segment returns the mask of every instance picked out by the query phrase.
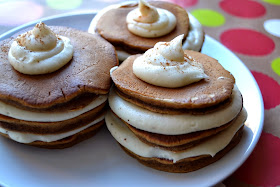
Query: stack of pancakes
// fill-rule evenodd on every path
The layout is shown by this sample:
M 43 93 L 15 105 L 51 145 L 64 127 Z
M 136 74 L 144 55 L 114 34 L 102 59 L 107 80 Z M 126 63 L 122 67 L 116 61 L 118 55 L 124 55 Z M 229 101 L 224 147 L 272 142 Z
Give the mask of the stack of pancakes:
M 129 31 L 127 27 L 126 18 L 127 14 L 134 9 L 138 7 L 138 3 L 134 2 L 126 2 L 122 4 L 114 5 L 109 6 L 98 12 L 98 13 L 93 19 L 89 28 L 89 33 L 97 33 L 108 41 L 114 45 L 118 52 L 118 58 L 123 61 L 130 55 L 143 53 L 154 46 L 157 42 L 170 41 L 174 38 L 179 35 L 184 34 L 183 44 L 184 49 L 189 49 L 197 51 L 200 51 L 202 47 L 204 39 L 204 33 L 202 27 L 198 21 L 192 16 L 187 13 L 185 9 L 175 4 L 167 2 L 161 1 L 149 1 L 149 4 L 157 8 L 165 9 L 169 11 L 175 15 L 177 22 L 175 29 L 169 33 L 163 36 L 154 38 L 145 38 L 134 34 Z
M 94 135 L 97 130 L 104 124 L 104 115 L 107 97 L 111 84 L 109 70 L 118 64 L 115 50 L 112 45 L 98 35 L 94 35 L 71 28 L 56 26 L 49 28 L 55 33 L 69 38 L 74 48 L 74 52 L 72 60 L 63 67 L 53 73 L 38 75 L 26 75 L 16 71 L 10 64 L 8 60 L 8 54 L 10 46 L 17 34 L 13 37 L 0 42 L 0 131 L 1 135 L 14 140 L 18 142 L 45 148 L 63 148 L 71 146 Z
M 222 157 L 240 141 L 242 134 L 242 128 L 247 115 L 243 105 L 242 96 L 235 83 L 234 77 L 220 65 L 218 61 L 208 56 L 198 52 L 184 50 L 185 57 L 193 60 L 203 65 L 205 74 L 209 77 L 198 82 L 179 88 L 167 88 L 155 86 L 145 82 L 136 77 L 133 73 L 132 67 L 134 60 L 140 55 L 135 55 L 130 57 L 126 60 L 117 68 L 111 70 L 111 74 L 115 87 L 110 93 L 109 98 L 109 103 L 111 110 L 105 117 L 107 126 L 113 136 L 127 153 L 132 156 L 145 165 L 160 170 L 171 172 L 188 172 L 196 170 L 206 166 L 216 161 Z

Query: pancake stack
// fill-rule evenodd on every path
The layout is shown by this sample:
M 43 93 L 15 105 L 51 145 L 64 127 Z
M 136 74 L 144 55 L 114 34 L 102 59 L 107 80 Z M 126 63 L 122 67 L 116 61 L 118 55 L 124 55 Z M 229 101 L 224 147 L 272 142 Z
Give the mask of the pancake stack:
M 184 57 L 192 61 L 200 63 L 203 66 L 205 74 L 209 77 L 194 83 L 178 88 L 169 88 L 152 85 L 138 78 L 133 72 L 133 62 L 142 55 L 134 55 L 125 60 L 119 67 L 111 70 L 111 76 L 115 86 L 111 91 L 109 97 L 109 104 L 111 109 L 105 117 L 107 126 L 112 135 L 126 152 L 131 156 L 137 159 L 140 163 L 158 170 L 178 173 L 195 171 L 208 165 L 220 159 L 235 146 L 237 145 L 241 138 L 243 126 L 247 116 L 246 111 L 243 107 L 242 95 L 235 84 L 235 80 L 233 76 L 219 64 L 217 60 L 199 52 L 184 50 Z
M 38 75 L 29 75 L 18 72 L 11 65 L 8 60 L 8 53 L 12 42 L 19 34 L 14 35 L 13 37 L 0 42 L 0 126 L 0 134 L 17 142 L 45 148 L 66 148 L 93 136 L 104 123 L 104 115 L 109 89 L 111 85 L 109 70 L 118 64 L 115 50 L 112 45 L 98 35 L 94 35 L 71 28 L 58 26 L 53 26 L 49 28 L 55 33 L 69 38 L 74 49 L 73 57 L 69 62 L 57 71 L 50 73 Z
M 170 11 L 175 16 L 177 20 L 176 27 L 169 33 L 165 35 L 158 37 L 150 37 L 148 38 L 136 35 L 129 31 L 126 20 L 129 13 L 133 10 L 137 8 L 139 3 L 135 2 L 125 2 L 122 4 L 118 4 L 109 6 L 98 12 L 96 16 L 93 19 L 88 30 L 91 33 L 97 33 L 112 44 L 113 44 L 117 51 L 119 60 L 123 61 L 129 56 L 135 54 L 140 54 L 153 47 L 157 42 L 164 41 L 169 42 L 174 38 L 179 35 L 184 34 L 184 44 L 183 48 L 197 51 L 201 50 L 204 40 L 204 32 L 199 22 L 183 8 L 175 4 L 163 1 L 148 1 L 149 5 L 158 8 L 164 9 Z

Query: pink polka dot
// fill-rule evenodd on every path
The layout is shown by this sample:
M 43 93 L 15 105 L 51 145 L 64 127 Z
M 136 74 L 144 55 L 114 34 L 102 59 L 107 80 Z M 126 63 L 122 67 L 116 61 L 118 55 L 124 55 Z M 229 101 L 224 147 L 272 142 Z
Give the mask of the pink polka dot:
M 275 186 L 280 185 L 280 161 L 279 157 L 280 153 L 280 139 L 268 133 L 263 132 L 258 143 L 256 147 L 252 153 L 246 161 L 234 174 L 234 176 L 248 184 L 256 186 Z
M 266 109 L 270 109 L 275 107 L 279 105 L 280 103 L 280 86 L 275 80 L 268 76 L 264 74 L 258 72 L 252 71 L 252 73 L 256 80 L 260 88 L 264 102 L 264 108 Z
M 10 2 L 0 3 L 0 15 L 1 19 L 0 20 L 0 24 L 3 25 L 13 26 L 23 24 L 33 20 L 39 19 L 43 14 L 43 7 L 33 2 L 25 1 L 18 1 L 14 2 Z
M 266 13 L 266 11 L 265 7 L 261 4 L 255 1 L 249 0 L 222 0 L 219 5 L 222 9 L 228 13 L 235 16 L 249 18 L 256 18 L 262 16 Z
M 275 48 L 275 44 L 272 39 L 262 33 L 253 30 L 245 29 L 231 29 L 222 33 L 220 37 L 221 42 L 230 49 L 235 52 L 241 53 L 241 54 L 257 56 L 267 55 L 271 53 L 274 49 Z
M 196 5 L 198 2 L 198 0 L 164 0 L 167 1 L 177 4 L 182 7 L 184 8 Z

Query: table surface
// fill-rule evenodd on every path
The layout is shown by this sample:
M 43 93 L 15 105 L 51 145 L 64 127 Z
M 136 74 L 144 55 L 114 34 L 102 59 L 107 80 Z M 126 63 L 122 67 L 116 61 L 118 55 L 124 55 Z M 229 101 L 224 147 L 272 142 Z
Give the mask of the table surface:
M 265 115 L 263 132 L 257 145 L 251 155 L 247 160 L 238 170 L 219 185 L 224 186 L 279 186 L 280 184 L 280 123 L 280 18 L 280 0 L 213 0 L 209 1 L 205 0 L 167 0 L 183 7 L 196 17 L 204 27 L 205 33 L 214 38 L 224 45 L 237 55 L 251 71 L 259 86 L 263 96 L 265 111 Z M 97 11 L 111 4 L 122 2 L 119 0 L 54 0 L 24 0 L 20 1 L 8 0 L 0 0 L 0 34 L 18 26 L 34 20 L 49 16 L 72 12 Z

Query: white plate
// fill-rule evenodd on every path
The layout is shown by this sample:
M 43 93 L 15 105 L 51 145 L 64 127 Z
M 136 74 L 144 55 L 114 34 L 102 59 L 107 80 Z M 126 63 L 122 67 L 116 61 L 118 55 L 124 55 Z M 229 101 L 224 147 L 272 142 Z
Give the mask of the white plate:
M 260 91 L 252 75 L 242 62 L 231 52 L 222 45 L 210 37 L 206 36 L 202 52 L 219 60 L 219 62 L 235 76 L 237 84 L 243 95 L 244 99 L 244 105 L 248 112 L 248 117 L 243 138 L 237 147 L 219 161 L 215 163 L 197 171 L 185 174 L 175 174 L 158 171 L 144 166 L 140 164 L 134 159 L 125 154 L 105 128 L 94 137 L 75 146 L 67 149 L 59 150 L 50 150 L 32 147 L 20 144 L 4 138 L 0 136 L 0 153 L 1 157 L 0 184 L 5 186 L 18 187 L 26 186 L 30 187 L 71 186 L 157 186 L 207 186 L 214 185 L 228 176 L 238 168 L 246 159 L 250 154 L 255 146 L 260 136 L 262 129 L 264 112 L 262 99 Z M 78 14 L 71 14 L 48 18 L 42 20 L 48 25 L 61 25 L 73 27 L 86 31 L 95 13 L 80 13 Z M 22 26 L 12 30 L 0 36 L 0 40 L 7 38 L 19 30 L 34 25 L 37 21 Z

